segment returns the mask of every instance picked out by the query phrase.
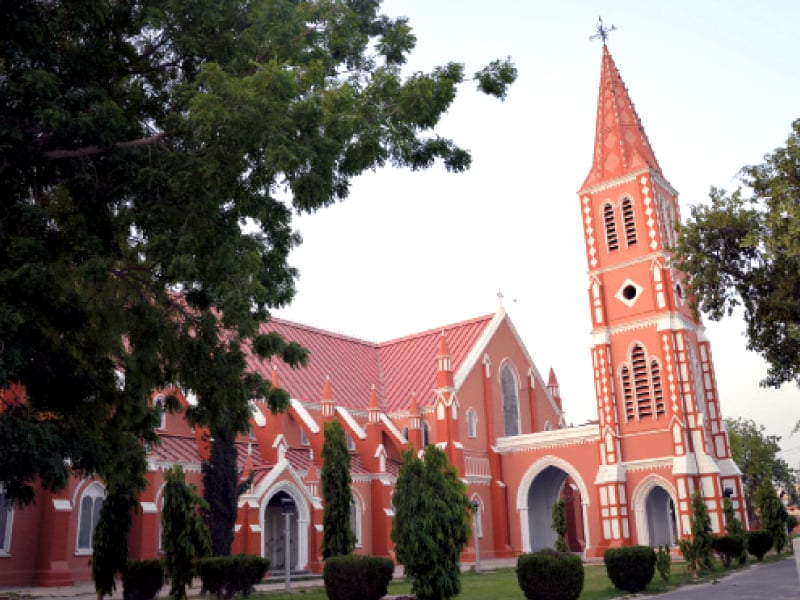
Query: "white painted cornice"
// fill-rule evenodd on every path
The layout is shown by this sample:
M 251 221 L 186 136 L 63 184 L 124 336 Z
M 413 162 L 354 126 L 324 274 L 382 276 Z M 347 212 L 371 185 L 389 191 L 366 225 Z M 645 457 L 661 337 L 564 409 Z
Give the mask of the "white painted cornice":
M 597 423 L 582 426 L 528 434 L 498 438 L 496 442 L 497 451 L 501 454 L 571 445 L 593 443 L 599 441 L 600 437 Z

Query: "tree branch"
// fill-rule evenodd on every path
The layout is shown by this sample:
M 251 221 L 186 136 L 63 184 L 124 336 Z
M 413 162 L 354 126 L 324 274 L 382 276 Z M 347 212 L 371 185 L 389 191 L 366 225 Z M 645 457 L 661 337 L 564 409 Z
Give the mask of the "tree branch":
M 75 149 L 64 149 L 45 152 L 44 155 L 48 160 L 55 160 L 65 158 L 76 158 L 106 152 L 109 148 L 93 145 Z M 121 149 L 132 148 L 151 145 L 159 143 L 164 137 L 163 132 L 149 137 L 115 143 L 112 147 L 116 149 Z

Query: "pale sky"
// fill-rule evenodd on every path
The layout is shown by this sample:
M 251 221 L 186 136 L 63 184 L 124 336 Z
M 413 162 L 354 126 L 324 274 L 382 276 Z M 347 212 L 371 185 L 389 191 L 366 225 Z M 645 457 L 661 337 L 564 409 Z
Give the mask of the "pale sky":
M 785 143 L 792 121 L 800 116 L 800 45 L 796 28 L 800 20 L 800 2 L 721 0 L 622 1 L 520 0 L 390 0 L 383 3 L 384 14 L 407 17 L 419 40 L 407 71 L 425 70 L 450 61 L 464 62 L 470 74 L 494 58 L 512 57 L 520 74 L 505 103 L 480 95 L 467 83 L 436 131 L 472 151 L 473 167 L 466 174 L 448 174 L 442 165 L 417 173 L 386 168 L 355 180 L 348 200 L 294 221 L 305 242 L 289 259 L 301 272 L 295 302 L 275 316 L 378 342 L 494 312 L 502 289 L 505 306 L 540 372 L 556 369 L 568 424 L 595 418 L 586 265 L 577 191 L 591 168 L 601 56 L 601 42 L 590 42 L 601 10 L 604 24 L 617 26 L 607 42 L 667 180 L 679 191 L 683 219 L 689 215 L 689 205 L 706 202 L 711 184 L 731 190 L 741 166 L 761 162 L 764 154 Z M 745 350 L 744 323 L 738 317 L 720 323 L 706 322 L 714 356 L 723 417 L 750 417 L 783 439 L 784 456 L 792 467 L 800 467 L 800 434 L 789 436 L 800 415 L 800 391 L 790 385 L 776 391 L 758 387 L 766 369 L 760 357 Z

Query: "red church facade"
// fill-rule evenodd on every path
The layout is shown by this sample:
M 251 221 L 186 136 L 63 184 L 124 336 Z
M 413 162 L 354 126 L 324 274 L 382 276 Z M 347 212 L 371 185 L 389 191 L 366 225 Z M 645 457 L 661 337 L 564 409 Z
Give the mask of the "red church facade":
M 479 505 L 476 525 L 482 558 L 509 557 L 554 544 L 550 509 L 560 497 L 568 503 L 569 548 L 595 558 L 611 547 L 635 543 L 672 546 L 689 531 L 691 493 L 698 489 L 705 500 L 716 532 L 723 526 L 722 498 L 729 494 L 741 520 L 746 523 L 740 472 L 733 462 L 718 399 L 710 345 L 686 301 L 683 277 L 670 263 L 668 249 L 675 241 L 674 225 L 679 219 L 677 195 L 665 178 L 608 49 L 603 49 L 593 166 L 578 195 L 587 259 L 597 422 L 567 428 L 557 379 L 552 369 L 545 380 L 502 306 L 493 314 L 382 343 L 374 343 L 276 319 L 263 326 L 311 349 L 308 367 L 294 371 L 281 363 L 267 364 L 250 354 L 248 365 L 288 391 L 292 399 L 288 412 L 273 416 L 262 403 L 254 402 L 251 432 L 237 439 L 240 469 L 255 474 L 251 488 L 240 498 L 233 551 L 267 556 L 275 569 L 321 570 L 322 507 L 320 476 L 324 423 L 335 418 L 345 427 L 350 448 L 354 503 L 350 514 L 359 553 L 394 556 L 390 537 L 393 515 L 392 496 L 403 450 L 435 444 L 443 448 L 466 482 L 470 499 Z M 75 479 L 60 493 L 39 492 L 35 505 L 17 511 L 0 506 L 0 585 L 64 585 L 90 578 L 91 535 L 104 494 L 103 482 Z M 199 486 L 201 465 L 209 453 L 206 432 L 192 430 L 179 413 L 166 414 L 159 430 L 160 442 L 148 449 L 149 487 L 142 495 L 129 540 L 131 558 L 158 557 L 164 469 L 179 463 Z M 292 501 L 290 556 L 284 556 L 283 504 Z M 474 560 L 474 539 L 461 558 Z M 192 404 L 192 394 L 177 393 L 182 403 Z

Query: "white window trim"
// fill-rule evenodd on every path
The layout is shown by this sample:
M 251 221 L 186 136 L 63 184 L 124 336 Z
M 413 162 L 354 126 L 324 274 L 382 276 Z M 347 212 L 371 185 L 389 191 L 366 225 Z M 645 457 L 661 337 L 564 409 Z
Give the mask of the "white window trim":
M 94 502 L 98 498 L 105 498 L 106 492 L 105 488 L 99 482 L 93 482 L 88 485 L 81 495 L 78 505 L 79 506 L 76 536 L 75 541 L 76 545 L 75 556 L 85 556 L 93 554 L 93 547 L 92 547 L 94 528 L 97 524 L 96 522 L 89 537 L 89 547 L 80 547 L 79 543 L 81 532 L 81 526 L 83 511 L 83 500 L 88 496 L 93 498 L 92 507 L 92 511 L 94 511 Z
M 166 400 L 163 394 L 159 394 L 154 398 L 153 405 L 154 409 L 160 405 L 161 414 L 159 423 L 157 427 L 158 430 L 166 430 L 166 415 L 167 413 L 165 404 Z
M 520 397 L 519 393 L 521 386 L 517 370 L 510 360 L 506 359 L 501 362 L 498 374 L 498 380 L 500 384 L 500 391 L 501 411 L 503 426 L 503 436 L 507 437 L 510 435 L 522 435 L 522 421 Z M 505 400 L 503 396 L 503 371 L 507 368 L 511 371 L 513 382 L 513 390 L 515 398 L 516 408 L 517 434 L 511 434 L 505 431 Z

